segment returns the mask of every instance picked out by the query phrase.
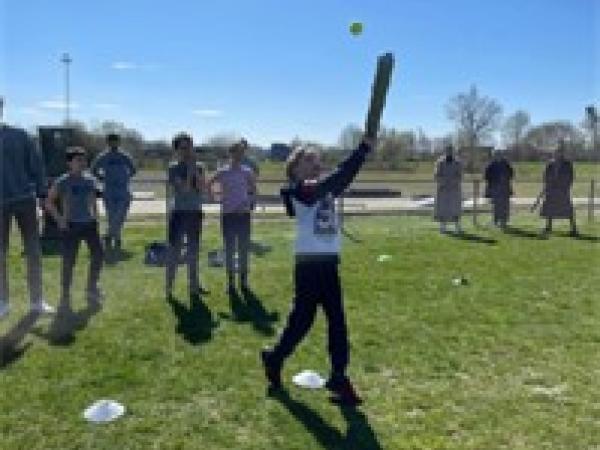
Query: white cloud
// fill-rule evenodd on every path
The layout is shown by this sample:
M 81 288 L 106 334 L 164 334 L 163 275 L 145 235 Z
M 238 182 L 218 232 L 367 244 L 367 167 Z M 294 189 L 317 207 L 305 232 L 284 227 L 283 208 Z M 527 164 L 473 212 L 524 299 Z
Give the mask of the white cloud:
M 152 71 L 160 68 L 160 65 L 154 63 L 148 64 L 143 64 L 131 61 L 116 61 L 111 64 L 111 68 L 115 70 L 126 71 L 140 70 L 147 71 Z
M 44 114 L 39 108 L 33 107 L 23 107 L 19 109 L 19 112 L 24 115 L 38 116 Z
M 116 70 L 134 70 L 139 68 L 139 65 L 133 62 L 127 61 L 116 61 L 118 62 L 113 62 L 111 65 L 112 68 Z
M 114 103 L 96 103 L 92 106 L 94 106 L 94 108 L 104 110 L 111 110 L 115 109 L 119 107 L 119 105 Z
M 194 109 L 193 111 L 192 109 L 192 114 L 200 116 L 204 118 L 215 118 L 222 117 L 223 115 L 223 111 L 215 109 Z
M 66 110 L 66 103 L 62 100 L 45 100 L 38 102 L 37 107 L 42 109 L 51 110 Z M 79 104 L 77 103 L 70 103 L 70 109 L 79 109 Z

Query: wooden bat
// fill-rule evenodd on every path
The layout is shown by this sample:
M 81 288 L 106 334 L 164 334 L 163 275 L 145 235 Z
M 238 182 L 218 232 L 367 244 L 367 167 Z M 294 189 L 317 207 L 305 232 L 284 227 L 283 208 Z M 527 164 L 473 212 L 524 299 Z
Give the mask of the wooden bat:
M 386 53 L 378 57 L 376 71 L 373 83 L 370 101 L 365 126 L 365 133 L 367 138 L 372 139 L 376 139 L 386 99 L 390 84 L 392 72 L 394 67 L 394 55 L 391 53 Z

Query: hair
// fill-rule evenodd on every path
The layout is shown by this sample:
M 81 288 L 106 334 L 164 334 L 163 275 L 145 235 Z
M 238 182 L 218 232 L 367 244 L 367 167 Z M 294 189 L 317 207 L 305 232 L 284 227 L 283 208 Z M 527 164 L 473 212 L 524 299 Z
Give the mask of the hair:
M 193 140 L 191 136 L 185 132 L 181 132 L 174 136 L 172 140 L 172 147 L 176 150 L 180 148 L 180 147 L 183 142 L 188 142 L 193 145 Z
M 116 133 L 110 133 L 106 135 L 106 141 L 107 143 L 114 142 L 120 142 L 120 135 L 119 135 Z
M 66 149 L 66 153 L 65 154 L 67 163 L 68 162 L 72 161 L 75 157 L 80 156 L 86 156 L 86 151 L 83 147 L 77 146 L 71 146 Z
M 297 146 L 291 153 L 288 157 L 286 161 L 285 172 L 288 180 L 292 181 L 296 181 L 295 171 L 301 159 L 307 155 L 314 155 L 319 152 L 313 147 L 305 146 Z
M 228 152 L 229 154 L 233 154 L 236 150 L 240 149 L 244 150 L 246 148 L 243 142 L 241 141 L 240 141 L 233 144 L 228 148 Z

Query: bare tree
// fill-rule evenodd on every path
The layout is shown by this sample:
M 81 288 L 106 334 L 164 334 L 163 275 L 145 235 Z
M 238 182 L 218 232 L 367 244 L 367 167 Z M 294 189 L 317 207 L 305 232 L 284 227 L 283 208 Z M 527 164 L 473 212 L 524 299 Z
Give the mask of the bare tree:
M 518 110 L 515 113 L 508 117 L 504 123 L 502 133 L 504 142 L 507 148 L 514 150 L 516 156 L 519 156 L 524 136 L 530 125 L 530 116 L 526 111 Z
M 570 149 L 574 151 L 579 151 L 583 149 L 585 138 L 582 132 L 571 123 L 567 121 L 555 121 L 551 122 L 546 122 L 530 128 L 524 137 L 522 142 L 534 150 L 545 152 L 551 151 L 558 147 L 560 142 L 564 141 L 568 144 Z
M 456 124 L 458 141 L 470 151 L 470 162 L 469 166 L 473 166 L 475 148 L 487 139 L 491 138 L 491 133 L 498 127 L 502 113 L 502 109 L 499 103 L 495 100 L 485 96 L 480 95 L 475 85 L 472 85 L 468 92 L 460 93 L 451 98 L 447 106 L 447 117 Z

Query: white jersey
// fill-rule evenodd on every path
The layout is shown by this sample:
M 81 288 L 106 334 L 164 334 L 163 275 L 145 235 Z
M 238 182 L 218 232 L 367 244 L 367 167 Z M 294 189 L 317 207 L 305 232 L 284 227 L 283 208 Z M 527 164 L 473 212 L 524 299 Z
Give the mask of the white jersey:
M 340 235 L 339 231 L 340 225 L 335 206 L 335 198 L 329 194 L 311 205 L 307 205 L 295 199 L 292 200 L 296 216 L 296 226 L 297 234 L 295 246 L 295 251 L 296 255 L 338 255 L 340 251 Z

